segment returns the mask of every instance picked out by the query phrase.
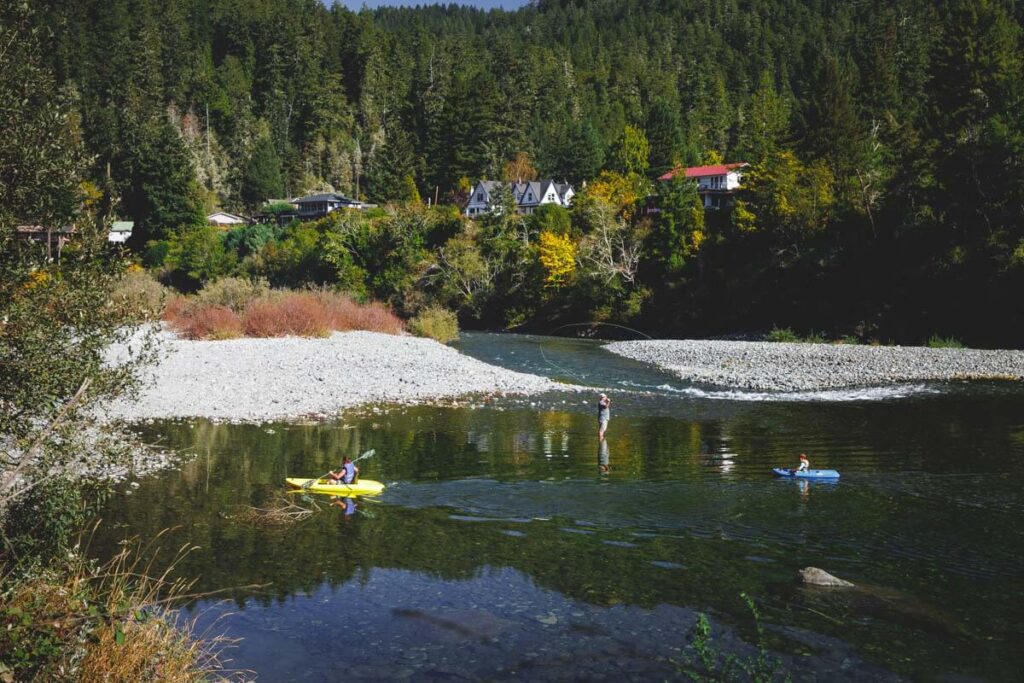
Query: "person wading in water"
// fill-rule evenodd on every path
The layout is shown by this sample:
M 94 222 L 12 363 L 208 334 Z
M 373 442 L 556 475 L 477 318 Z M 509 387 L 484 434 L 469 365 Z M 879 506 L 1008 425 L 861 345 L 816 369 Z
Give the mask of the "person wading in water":
M 599 398 L 598 405 L 599 435 L 599 440 L 603 440 L 605 438 L 605 434 L 610 418 L 610 406 L 611 400 L 606 394 L 602 393 Z

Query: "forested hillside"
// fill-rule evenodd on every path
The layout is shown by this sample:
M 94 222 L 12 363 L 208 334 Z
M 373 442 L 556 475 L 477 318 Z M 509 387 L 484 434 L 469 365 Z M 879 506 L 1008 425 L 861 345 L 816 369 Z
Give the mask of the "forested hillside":
M 516 12 L 485 12 L 457 6 L 353 12 L 311 0 L 39 0 L 31 3 L 58 80 L 94 161 L 90 180 L 109 213 L 138 221 L 137 249 L 199 223 L 204 206 L 248 211 L 265 200 L 328 187 L 380 203 L 463 199 L 469 179 L 537 174 L 591 185 L 565 228 L 531 222 L 522 239 L 540 250 L 540 234 L 547 231 L 547 279 L 529 302 L 506 300 L 498 307 L 450 296 L 444 303 L 487 326 L 597 316 L 631 322 L 657 333 L 694 335 L 763 330 L 775 325 L 910 342 L 932 333 L 953 334 L 977 344 L 1024 344 L 1024 77 L 1020 2 L 994 0 L 833 2 L 822 0 L 543 0 Z M 719 159 L 753 164 L 735 210 L 701 214 L 688 187 L 649 182 L 671 166 Z M 587 261 L 580 255 L 609 206 L 621 248 L 584 281 L 570 282 Z M 446 259 L 441 244 L 418 244 L 434 257 L 406 265 L 413 275 L 468 267 Z M 659 192 L 665 210 L 653 217 L 642 212 L 648 192 Z M 561 256 L 578 264 L 557 274 L 555 236 L 566 240 Z M 587 290 L 584 304 L 558 290 Z M 311 281 L 342 281 L 336 271 Z

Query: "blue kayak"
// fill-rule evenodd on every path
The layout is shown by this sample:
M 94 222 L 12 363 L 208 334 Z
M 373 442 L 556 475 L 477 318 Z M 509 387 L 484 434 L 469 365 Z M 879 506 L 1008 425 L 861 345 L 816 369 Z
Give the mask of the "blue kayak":
M 792 470 L 783 468 L 773 468 L 773 471 L 776 475 L 785 477 L 809 479 L 837 479 L 841 476 L 838 471 L 829 469 L 823 470 L 812 469 L 800 472 L 793 472 Z

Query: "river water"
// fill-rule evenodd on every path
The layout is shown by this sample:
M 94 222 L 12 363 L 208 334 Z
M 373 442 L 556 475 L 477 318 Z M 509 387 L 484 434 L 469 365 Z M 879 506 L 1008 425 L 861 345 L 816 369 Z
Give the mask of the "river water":
M 470 333 L 459 342 L 461 351 L 497 364 L 603 388 L 613 396 L 613 416 L 603 448 L 597 443 L 594 392 L 562 392 L 531 398 L 500 397 L 414 407 L 367 407 L 330 422 L 247 425 L 215 424 L 200 420 L 155 423 L 138 427 L 147 439 L 195 454 L 181 470 L 151 477 L 109 499 L 91 552 L 109 556 L 123 538 L 149 539 L 166 529 L 156 567 L 184 543 L 197 545 L 176 570 L 197 579 L 196 591 L 228 591 L 186 606 L 198 629 L 242 639 L 225 653 L 231 666 L 270 681 L 395 680 L 641 680 L 682 678 L 698 613 L 710 619 L 712 648 L 752 659 L 758 640 L 795 680 L 1021 680 L 1024 673 L 1024 392 L 1008 384 L 946 384 L 786 395 L 743 393 L 685 384 L 651 367 L 605 353 L 598 342 Z M 388 489 L 376 499 L 289 498 L 317 511 L 304 521 L 278 526 L 254 525 L 241 514 L 245 506 L 266 507 L 281 499 L 284 476 L 312 476 L 372 447 L 377 455 L 360 463 L 363 477 L 385 481 Z M 778 481 L 769 467 L 794 464 L 799 451 L 809 453 L 812 467 L 841 470 L 839 483 Z M 802 588 L 796 571 L 811 564 L 859 584 L 852 590 Z M 744 594 L 754 601 L 764 630 L 759 640 Z

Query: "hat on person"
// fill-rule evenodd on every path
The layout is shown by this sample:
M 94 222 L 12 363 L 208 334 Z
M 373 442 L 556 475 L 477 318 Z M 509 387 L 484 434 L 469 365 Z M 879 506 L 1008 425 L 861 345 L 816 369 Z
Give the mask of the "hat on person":
M 804 461 L 808 460 L 807 456 L 806 455 L 801 453 L 799 456 L 799 459 Z

